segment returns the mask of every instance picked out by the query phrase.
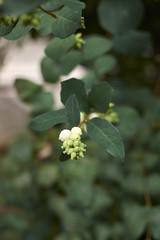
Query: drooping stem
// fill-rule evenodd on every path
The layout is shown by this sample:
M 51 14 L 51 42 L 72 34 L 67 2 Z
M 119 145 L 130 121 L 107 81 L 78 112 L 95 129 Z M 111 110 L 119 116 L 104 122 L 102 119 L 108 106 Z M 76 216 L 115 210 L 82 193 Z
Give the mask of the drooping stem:
M 40 6 L 39 5 L 39 9 L 40 9 L 47 14 L 55 18 L 58 18 L 58 15 L 55 14 L 44 9 Z

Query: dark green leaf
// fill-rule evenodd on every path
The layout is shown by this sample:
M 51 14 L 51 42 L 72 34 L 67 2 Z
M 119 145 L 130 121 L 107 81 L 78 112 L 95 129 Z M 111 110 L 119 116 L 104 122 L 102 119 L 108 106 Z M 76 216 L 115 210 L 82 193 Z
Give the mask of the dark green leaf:
M 3 36 L 9 34 L 12 30 L 14 28 L 15 24 L 11 24 L 7 26 L 6 26 L 2 23 L 0 23 L 0 36 Z
M 33 117 L 34 114 L 34 116 L 49 111 L 53 109 L 53 96 L 51 92 L 42 92 L 38 94 L 35 98 L 33 102 L 31 113 Z
M 42 114 L 32 119 L 30 123 L 30 128 L 36 131 L 44 131 L 48 129 L 53 127 L 53 126 L 57 124 L 66 122 L 65 110 L 63 109 L 59 109 L 61 110 L 52 111 Z
M 73 34 L 77 29 L 81 27 L 81 10 L 74 10 L 66 6 L 60 10 L 54 13 L 58 15 L 58 18 L 53 18 L 53 23 L 52 28 L 53 34 L 57 37 L 61 38 L 65 38 Z
M 150 223 L 149 223 L 150 225 L 151 233 L 155 240 L 159 240 L 160 238 L 160 229 L 159 225 L 160 221 L 160 207 L 158 206 L 153 208 L 150 211 Z
M 39 5 L 45 1 L 45 0 L 16 0 L 12 1 L 14 0 L 5 0 L 0 8 L 0 12 L 2 12 L 9 15 L 20 15 L 20 14 L 28 12 L 34 9 L 39 6 Z
M 106 38 L 102 36 L 98 35 L 93 35 L 85 38 L 85 42 L 86 42 L 83 48 L 84 56 L 84 57 L 86 60 L 90 60 L 95 58 L 103 54 L 108 51 L 112 48 L 112 42 Z
M 54 60 L 47 57 L 44 57 L 41 62 L 41 71 L 45 81 L 51 83 L 56 83 L 59 79 L 60 74 L 59 67 L 55 61 Z
M 117 62 L 115 57 L 109 54 L 108 55 L 99 57 L 100 58 L 96 59 L 94 63 L 97 70 L 100 74 L 104 74 L 109 72 L 110 71 L 115 67 Z
M 33 101 L 36 96 L 42 91 L 42 87 L 41 86 L 34 83 L 28 80 L 24 79 L 16 79 L 15 82 L 15 87 L 17 91 L 18 95 L 22 101 L 26 102 L 30 102 L 29 103 Z
M 137 111 L 130 107 L 126 106 L 115 107 L 114 111 L 117 112 L 119 120 L 120 120 L 118 125 L 117 126 L 118 130 L 119 130 L 123 137 L 127 137 L 131 136 L 135 134 L 138 128 L 139 122 L 140 124 L 140 119 L 138 114 Z
M 29 32 L 33 27 L 32 25 L 25 26 L 19 22 L 18 22 L 10 33 L 4 36 L 4 38 L 8 39 L 9 40 L 15 40 L 21 37 Z
M 69 7 L 74 10 L 77 10 L 85 8 L 85 3 L 81 2 L 77 0 L 51 0 L 47 1 L 47 3 L 43 4 L 42 7 L 47 10 L 51 11 L 55 11 L 56 10 L 64 5 L 65 5 Z
M 47 14 L 43 13 L 44 14 L 41 14 L 40 18 L 40 22 L 38 26 L 37 27 L 33 27 L 42 35 L 47 35 L 52 33 L 52 29 L 53 17 Z
M 59 156 L 59 161 L 63 162 L 66 161 L 70 159 L 70 155 L 61 153 L 60 158 Z
M 141 1 L 139 0 L 133 0 L 135 1 L 129 0 L 101 0 L 98 7 L 98 15 L 100 24 L 103 29 L 108 31 L 114 34 L 123 34 L 128 31 L 136 27 L 139 23 L 142 17 L 143 13 L 143 6 Z
M 128 32 L 124 35 L 120 36 L 115 36 L 113 40 L 114 44 L 116 50 L 121 53 L 127 55 L 134 55 L 142 53 L 145 50 L 151 47 L 151 37 L 149 33 L 136 30 L 133 30 Z
M 80 65 L 80 63 L 82 59 L 81 53 L 79 51 L 73 50 L 71 51 L 67 54 L 63 56 L 60 60 L 60 70 L 62 75 L 66 75 L 70 73 L 79 63 Z
M 111 101 L 112 91 L 113 91 L 109 84 L 106 82 L 101 82 L 103 83 L 96 84 L 93 86 L 90 92 L 88 97 L 89 99 L 90 104 L 96 111 L 101 112 L 106 112 L 108 110 L 110 99 Z
M 70 123 L 71 127 L 78 126 L 78 125 L 80 121 L 80 114 L 78 102 L 75 94 L 72 94 L 68 99 L 66 102 L 65 106 L 66 108 L 66 120 Z
M 71 47 L 76 43 L 75 35 L 71 35 L 70 37 L 64 39 L 56 38 L 56 37 L 51 40 L 45 50 L 46 55 L 51 58 L 59 60 L 57 59 L 59 59 L 66 54 Z
M 81 111 L 88 112 L 89 108 L 87 97 L 87 95 L 85 91 L 84 83 L 80 80 L 72 78 L 72 79 L 67 80 L 62 82 L 61 96 L 61 100 L 63 104 L 65 104 L 67 100 L 72 94 L 76 94 L 76 95 L 80 109 Z
M 122 159 L 124 159 L 125 154 L 124 150 L 124 146 L 119 132 L 118 131 L 114 126 L 104 119 L 98 118 L 94 118 L 87 123 L 87 132 L 90 138 L 94 141 L 101 147 L 109 153 L 115 157 Z

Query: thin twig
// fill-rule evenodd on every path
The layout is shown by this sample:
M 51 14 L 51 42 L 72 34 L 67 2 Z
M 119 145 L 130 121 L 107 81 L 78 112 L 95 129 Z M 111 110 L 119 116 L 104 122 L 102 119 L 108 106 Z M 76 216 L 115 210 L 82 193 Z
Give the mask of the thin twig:
M 39 5 L 39 9 L 40 9 L 47 14 L 55 18 L 58 18 L 58 15 L 55 14 L 44 9 L 40 6 Z

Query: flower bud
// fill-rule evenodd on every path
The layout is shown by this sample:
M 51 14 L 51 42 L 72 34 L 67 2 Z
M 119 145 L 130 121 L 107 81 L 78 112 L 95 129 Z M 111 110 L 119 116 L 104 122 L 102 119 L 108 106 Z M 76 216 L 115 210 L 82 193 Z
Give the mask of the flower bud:
M 74 148 L 70 148 L 68 151 L 68 154 L 71 154 L 74 150 Z
M 62 130 L 59 136 L 59 140 L 64 141 L 68 139 L 69 139 L 70 135 L 71 135 L 71 131 L 67 129 L 63 129 L 65 130 Z
M 68 146 L 71 147 L 73 146 L 73 141 L 72 140 L 68 140 L 67 143 Z
M 84 155 L 82 151 L 80 151 L 79 154 L 80 157 L 84 157 Z
M 81 129 L 78 127 L 74 127 L 71 129 L 71 133 L 75 133 L 81 135 L 82 133 Z

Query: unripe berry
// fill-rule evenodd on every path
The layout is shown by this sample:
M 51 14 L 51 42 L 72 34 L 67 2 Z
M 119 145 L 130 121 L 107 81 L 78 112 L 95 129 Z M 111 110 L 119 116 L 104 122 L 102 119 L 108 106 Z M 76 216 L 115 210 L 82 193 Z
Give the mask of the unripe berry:
M 75 133 L 81 135 L 82 134 L 82 130 L 78 127 L 74 127 L 71 129 L 71 133 Z
M 70 138 L 70 139 L 74 141 L 75 140 L 80 140 L 80 135 L 76 133 L 71 133 Z
M 111 108 L 115 106 L 115 104 L 111 102 L 109 104 L 109 108 Z
M 79 147 L 75 147 L 74 150 L 74 152 L 79 152 L 80 148 Z
M 71 155 L 71 159 L 75 159 L 77 155 L 75 152 L 72 152 Z
M 39 25 L 39 20 L 35 18 L 34 17 L 31 21 L 31 24 L 36 27 Z
M 74 147 L 78 147 L 80 144 L 80 142 L 78 141 L 74 141 L 73 145 Z
M 68 146 L 71 147 L 73 146 L 73 141 L 72 140 L 68 140 L 67 143 Z
M 70 148 L 68 151 L 68 154 L 71 154 L 74 150 L 74 148 Z
M 67 142 L 69 141 L 65 140 L 63 143 L 63 148 L 66 148 L 67 146 Z
M 82 151 L 80 151 L 79 154 L 80 157 L 84 157 L 84 155 Z
M 70 135 L 71 135 L 71 131 L 67 129 L 63 129 L 65 130 L 62 130 L 59 136 L 59 140 L 64 141 L 68 139 L 69 139 Z
M 99 117 L 97 113 L 91 113 L 89 116 L 89 118 L 90 120 L 94 118 Z

